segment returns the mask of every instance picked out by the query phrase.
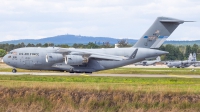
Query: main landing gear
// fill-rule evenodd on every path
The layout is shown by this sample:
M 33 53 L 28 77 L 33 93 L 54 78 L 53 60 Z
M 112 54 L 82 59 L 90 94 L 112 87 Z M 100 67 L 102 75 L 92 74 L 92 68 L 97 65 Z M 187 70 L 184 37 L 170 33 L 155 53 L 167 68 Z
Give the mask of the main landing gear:
M 13 70 L 12 68 L 12 72 L 15 73 L 18 71 L 14 68 Z

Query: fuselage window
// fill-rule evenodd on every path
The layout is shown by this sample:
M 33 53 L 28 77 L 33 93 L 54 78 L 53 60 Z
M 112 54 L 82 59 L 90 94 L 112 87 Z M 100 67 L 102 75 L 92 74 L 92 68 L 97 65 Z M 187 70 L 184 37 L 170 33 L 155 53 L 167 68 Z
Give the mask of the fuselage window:
M 13 56 L 13 58 L 17 58 L 17 56 Z
M 25 53 L 25 55 L 29 55 L 29 53 Z
M 51 56 L 49 56 L 49 58 L 54 58 Z
M 23 55 L 23 53 L 19 53 L 19 55 Z

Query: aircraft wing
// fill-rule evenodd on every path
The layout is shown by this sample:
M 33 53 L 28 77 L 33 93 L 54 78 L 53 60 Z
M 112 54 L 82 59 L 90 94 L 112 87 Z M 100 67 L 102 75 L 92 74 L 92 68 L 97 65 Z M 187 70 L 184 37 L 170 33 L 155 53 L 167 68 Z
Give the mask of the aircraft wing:
M 110 55 L 100 54 L 102 55 L 96 54 L 92 54 L 88 57 L 91 58 L 103 59 L 112 60 L 117 60 L 118 61 L 127 59 L 129 58 L 118 56 Z
M 64 49 L 60 48 L 62 49 L 57 50 L 57 52 L 66 53 L 68 54 L 66 55 L 80 55 L 85 56 L 89 58 L 106 59 L 104 60 L 117 60 L 117 61 L 129 59 L 129 57 L 119 56 L 111 55 L 107 54 L 99 53 L 94 52 L 85 50 L 84 51 L 79 49 Z M 132 56 L 135 56 L 137 52 L 136 50 L 134 53 L 135 54 L 130 55 Z
M 195 63 L 200 63 L 200 61 L 195 61 L 191 63 L 197 64 Z

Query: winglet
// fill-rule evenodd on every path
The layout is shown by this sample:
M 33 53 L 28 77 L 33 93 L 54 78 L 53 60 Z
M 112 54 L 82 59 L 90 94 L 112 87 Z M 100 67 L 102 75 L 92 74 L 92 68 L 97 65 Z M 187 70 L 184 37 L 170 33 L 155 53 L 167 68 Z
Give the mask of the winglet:
M 131 55 L 129 58 L 130 59 L 136 58 L 135 57 L 137 53 L 138 49 L 136 49 Z
M 181 24 L 185 22 L 196 22 L 194 21 L 189 21 L 177 20 L 160 20 L 160 22 L 165 23 L 177 23 Z

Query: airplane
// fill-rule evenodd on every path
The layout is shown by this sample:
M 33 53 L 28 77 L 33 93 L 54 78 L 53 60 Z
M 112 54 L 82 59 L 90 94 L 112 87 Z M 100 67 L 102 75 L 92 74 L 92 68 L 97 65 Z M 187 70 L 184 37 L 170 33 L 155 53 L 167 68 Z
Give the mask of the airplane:
M 155 66 L 156 63 L 161 61 L 160 56 L 159 55 L 156 59 L 156 60 L 143 61 L 135 63 L 134 64 L 135 66 L 140 65 L 146 66 L 153 65 Z
M 194 59 L 192 59 L 196 62 L 192 65 L 195 67 L 199 67 L 200 65 L 200 61 L 197 61 L 196 57 L 196 53 L 193 53 L 193 55 Z
M 199 67 L 200 66 L 200 62 L 198 63 L 193 64 L 194 67 Z
M 194 60 L 196 61 L 193 65 L 195 67 L 199 67 L 200 65 L 200 61 L 197 61 L 196 59 L 196 53 L 193 53 Z
M 166 62 L 167 66 L 171 68 L 172 67 L 183 68 L 188 67 L 197 63 L 200 63 L 200 62 L 196 61 L 196 53 L 192 53 L 194 54 L 192 56 L 191 52 L 188 58 L 188 60 L 180 61 L 170 61 Z
M 179 25 L 187 21 L 180 20 L 172 18 L 166 17 L 158 17 L 149 29 L 145 33 L 136 43 L 133 47 L 125 48 L 115 48 L 93 49 L 79 49 L 71 48 L 49 47 L 45 48 L 37 47 L 30 47 L 20 48 L 12 50 L 7 54 L 3 57 L 3 61 L 7 64 L 13 67 L 12 72 L 15 73 L 17 72 L 16 68 L 26 69 L 31 70 L 47 70 L 62 71 L 66 71 L 72 73 L 90 73 L 102 70 L 105 70 L 120 67 L 127 65 L 145 60 L 146 58 L 155 57 L 168 53 L 169 52 L 153 49 L 150 48 L 159 48 L 163 43 Z

